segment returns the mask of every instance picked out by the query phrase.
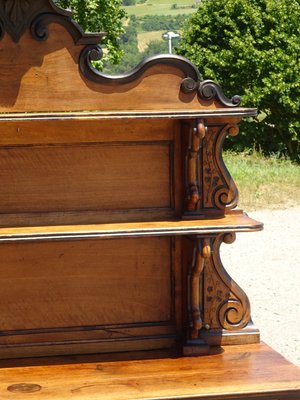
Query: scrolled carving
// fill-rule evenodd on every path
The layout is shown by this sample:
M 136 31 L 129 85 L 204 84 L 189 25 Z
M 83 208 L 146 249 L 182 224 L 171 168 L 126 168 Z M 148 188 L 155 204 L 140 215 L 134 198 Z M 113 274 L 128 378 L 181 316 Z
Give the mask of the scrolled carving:
M 150 68 L 157 65 L 168 65 L 180 69 L 186 76 L 183 80 L 181 86 L 181 90 L 189 92 L 194 91 L 194 85 L 196 85 L 200 78 L 199 72 L 193 64 L 185 58 L 177 55 L 158 55 L 144 59 L 133 69 L 127 73 L 119 75 L 109 75 L 101 72 L 94 68 L 91 62 L 94 58 L 94 51 L 98 52 L 97 58 L 100 55 L 98 46 L 94 44 L 83 49 L 80 56 L 80 71 L 89 80 L 99 83 L 112 84 L 110 85 L 126 84 L 132 82 L 140 77 Z
M 249 320 L 245 318 L 244 308 L 242 304 L 239 300 L 235 299 L 228 299 L 223 302 L 220 306 L 217 313 L 218 313 L 219 322 L 223 329 L 230 330 L 242 329 L 248 324 Z
M 92 71 L 96 75 L 98 71 L 93 67 L 92 62 L 93 61 L 100 61 L 103 55 L 103 53 L 102 48 L 98 45 L 89 45 L 91 46 L 86 46 L 82 51 L 80 55 L 79 66 L 80 64 L 80 69 L 81 73 L 85 76 L 88 76 L 91 72 Z
M 225 187 L 221 187 L 215 191 L 213 196 L 214 200 L 214 203 L 217 208 L 222 209 L 226 208 L 228 206 L 230 207 L 232 204 L 233 199 L 234 200 L 233 195 L 232 197 L 229 189 Z
M 31 26 L 31 31 L 32 35 L 36 40 L 40 41 L 44 41 L 48 39 L 49 35 L 48 28 L 46 24 L 44 23 L 43 19 L 39 17 L 34 21 L 33 22 Z
M 9 33 L 14 41 L 17 42 L 36 16 L 45 13 L 50 13 L 64 17 L 70 17 L 70 11 L 64 10 L 55 5 L 52 0 L 4 0 L 0 2 L 1 27 L 1 38 L 5 32 Z
M 31 31 L 32 35 L 35 39 L 39 41 L 43 41 L 47 40 L 49 36 L 48 29 L 48 25 L 51 23 L 56 23 L 62 25 L 70 33 L 73 38 L 75 44 L 84 44 L 88 45 L 92 44 L 97 43 L 105 36 L 105 32 L 95 34 L 91 33 L 85 33 L 81 28 L 75 21 L 71 19 L 70 15 L 59 15 L 52 13 L 41 13 L 32 21 L 31 26 Z
M 227 244 L 233 244 L 236 239 L 236 234 L 235 232 L 232 232 L 224 234 L 223 238 L 223 242 Z
M 228 134 L 231 136 L 237 136 L 239 132 L 239 126 L 237 125 L 230 125 L 232 126 L 228 126 Z
M 181 88 L 184 93 L 191 93 L 197 90 L 199 86 L 199 82 L 198 82 L 193 79 L 189 77 L 183 79 L 181 84 Z
M 98 43 L 104 35 L 104 33 L 96 34 L 88 34 L 84 33 L 78 24 L 71 18 L 72 14 L 69 10 L 65 10 L 59 7 L 51 0 L 2 0 L 0 3 L 0 14 L 1 18 L 0 27 L 0 40 L 6 31 L 9 34 L 15 42 L 18 42 L 23 33 L 30 27 L 34 38 L 39 41 L 46 40 L 48 37 L 47 25 L 52 22 L 58 23 L 64 26 L 72 36 L 76 44 L 87 44 Z
M 234 107 L 238 106 L 240 104 L 241 100 L 240 96 L 236 95 L 234 96 L 230 99 L 225 96 L 223 92 L 221 87 L 218 84 L 211 80 L 207 80 L 200 82 L 198 90 L 199 96 L 202 99 L 208 101 L 213 100 L 216 98 L 225 106 Z
M 212 327 L 212 329 L 224 329 L 230 331 L 235 331 L 243 329 L 250 321 L 250 304 L 248 298 L 241 288 L 235 283 L 226 271 L 222 263 L 220 256 L 220 247 L 222 243 L 232 243 L 235 239 L 235 233 L 219 234 L 214 240 L 212 255 L 206 263 L 205 270 L 206 272 L 204 284 L 204 298 L 205 304 L 204 323 Z
M 218 136 L 216 143 L 217 156 L 216 157 L 216 162 L 219 172 L 223 179 L 223 183 L 221 186 L 217 185 L 213 193 L 213 201 L 215 206 L 220 209 L 231 209 L 236 207 L 238 202 L 238 190 L 223 160 L 222 155 L 223 144 L 225 139 L 226 133 L 232 136 L 237 135 L 239 131 L 239 127 L 236 125 L 227 124 L 221 131 Z

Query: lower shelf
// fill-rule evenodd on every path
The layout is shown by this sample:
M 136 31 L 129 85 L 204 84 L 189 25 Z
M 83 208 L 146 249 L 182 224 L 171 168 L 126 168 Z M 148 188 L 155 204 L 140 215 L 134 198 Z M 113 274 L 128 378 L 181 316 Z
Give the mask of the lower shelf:
M 95 400 L 101 399 L 105 400 L 160 399 L 242 400 L 249 399 L 272 400 L 300 399 L 300 369 L 290 363 L 265 344 L 258 344 L 235 346 L 227 346 L 208 356 L 192 357 L 182 357 L 170 356 L 162 358 L 163 354 L 148 352 L 137 354 L 129 353 L 123 355 L 123 359 L 115 360 L 113 355 L 102 356 L 51 358 L 41 359 L 4 361 L 0 361 L 0 399 L 7 400 L 22 398 L 22 393 L 26 395 L 26 399 Z

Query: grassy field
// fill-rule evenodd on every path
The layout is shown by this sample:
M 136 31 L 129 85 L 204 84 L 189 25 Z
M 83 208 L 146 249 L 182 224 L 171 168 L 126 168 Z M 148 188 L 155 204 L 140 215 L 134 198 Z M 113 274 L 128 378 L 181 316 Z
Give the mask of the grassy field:
M 142 4 L 137 4 L 134 6 L 124 6 L 124 8 L 129 15 L 135 14 L 136 16 L 153 15 L 167 15 L 188 14 L 196 11 L 196 9 L 192 7 L 195 3 L 195 0 L 148 0 Z M 172 8 L 172 4 L 177 4 L 177 8 Z
M 244 209 L 248 210 L 285 208 L 300 205 L 300 166 L 296 165 L 289 161 L 276 158 L 264 158 L 261 154 L 253 152 L 253 154 L 245 153 L 236 154 L 229 152 L 225 152 L 224 159 L 226 165 L 237 185 L 239 189 L 240 197 L 239 206 Z
M 138 34 L 138 43 L 139 51 L 142 52 L 146 49 L 150 41 L 154 40 L 158 40 L 161 41 L 162 39 L 162 34 L 166 32 L 164 31 L 153 31 L 151 32 L 143 32 Z

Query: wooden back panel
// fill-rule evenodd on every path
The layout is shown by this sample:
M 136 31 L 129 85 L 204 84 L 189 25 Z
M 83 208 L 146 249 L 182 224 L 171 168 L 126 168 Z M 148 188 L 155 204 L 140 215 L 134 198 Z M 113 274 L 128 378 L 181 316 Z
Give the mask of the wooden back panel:
M 196 67 L 183 57 L 166 55 L 154 57 L 143 62 L 135 69 L 127 74 L 116 77 L 107 76 L 93 69 L 92 60 L 101 58 L 102 51 L 98 44 L 104 34 L 85 34 L 67 12 L 55 6 L 52 0 L 39 0 L 21 5 L 12 2 L 8 5 L 0 3 L 1 30 L 0 35 L 0 65 L 1 73 L 0 112 L 28 112 L 98 110 L 143 110 L 214 109 L 221 106 L 230 107 L 237 105 L 240 100 L 236 97 L 230 100 L 225 97 L 218 85 L 210 81 L 199 82 L 200 74 Z
M 65 28 L 53 23 L 49 28 L 49 39 L 44 42 L 37 42 L 29 33 L 23 36 L 17 45 L 7 34 L 1 42 L 0 67 L 2 74 L 0 100 L 0 112 L 58 111 L 92 110 L 157 109 L 190 108 L 199 108 L 199 103 L 195 94 L 188 95 L 181 93 L 180 86 L 185 74 L 176 68 L 162 65 L 150 68 L 142 77 L 131 83 L 111 86 L 92 82 L 81 76 L 78 65 L 80 53 L 84 47 L 74 45 L 73 40 Z
M 174 168 L 180 173 L 180 137 L 178 133 L 179 122 L 172 120 L 155 120 L 147 125 L 144 120 L 128 121 L 110 121 L 100 121 L 58 121 L 47 124 L 43 121 L 24 124 L 22 122 L 9 124 L 10 129 L 6 129 L 6 139 L 2 139 L 0 150 L 0 178 L 3 189 L 0 194 L 0 225 L 5 226 L 17 226 L 37 224 L 92 223 L 131 220 L 143 220 L 173 216 L 179 212 L 182 196 L 180 184 L 175 185 Z M 27 143 L 29 137 L 38 137 L 38 143 Z M 21 132 L 19 139 L 13 132 Z

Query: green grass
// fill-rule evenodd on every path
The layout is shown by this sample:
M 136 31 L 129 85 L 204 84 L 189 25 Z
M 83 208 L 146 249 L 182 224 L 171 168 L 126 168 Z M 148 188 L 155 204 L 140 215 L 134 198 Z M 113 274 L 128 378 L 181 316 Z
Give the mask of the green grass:
M 170 15 L 185 14 L 189 14 L 196 11 L 196 8 L 192 8 L 196 1 L 192 0 L 148 0 L 142 4 L 137 4 L 134 6 L 124 6 L 124 8 L 129 15 L 143 16 L 146 15 Z M 172 8 L 172 4 L 177 4 L 177 8 Z
M 224 160 L 227 167 L 236 183 L 239 190 L 240 196 L 239 206 L 246 210 L 286 208 L 300 205 L 300 166 L 295 164 L 288 160 L 280 159 L 273 157 L 267 158 L 256 152 L 248 152 L 240 153 L 224 152 Z

